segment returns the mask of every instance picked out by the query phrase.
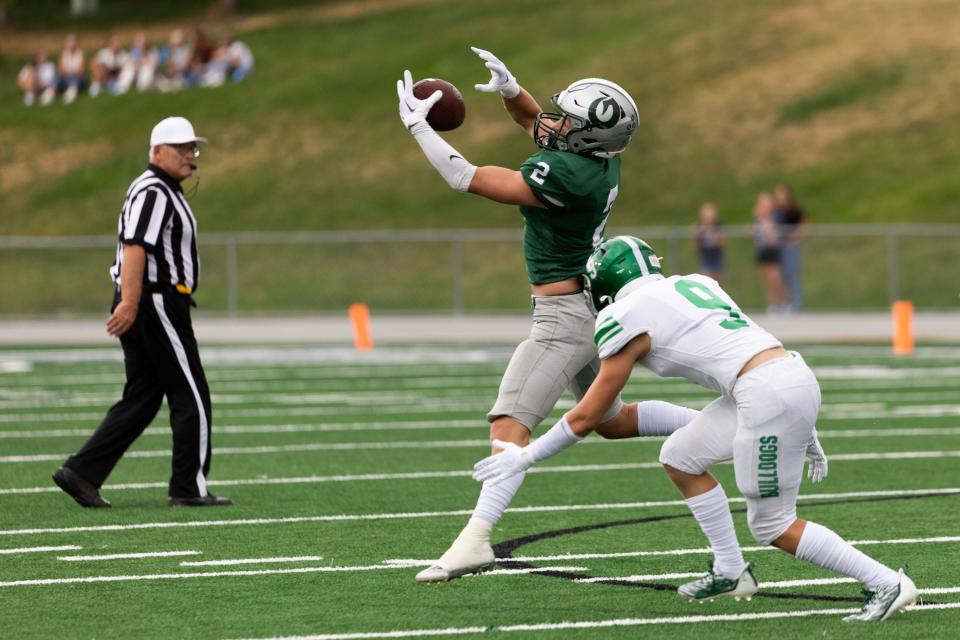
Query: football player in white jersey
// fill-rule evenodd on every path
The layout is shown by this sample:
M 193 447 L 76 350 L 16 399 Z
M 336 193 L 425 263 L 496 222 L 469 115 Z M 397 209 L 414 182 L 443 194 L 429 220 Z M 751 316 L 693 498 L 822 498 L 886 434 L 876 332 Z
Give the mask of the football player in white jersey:
M 689 423 L 666 439 L 659 458 L 671 480 L 677 485 L 713 549 L 714 559 L 706 575 L 677 589 L 681 596 L 701 601 L 723 596 L 750 597 L 757 591 L 757 582 L 738 545 L 727 496 L 708 468 L 732 458 L 738 487 L 746 498 L 749 529 L 759 544 L 772 545 L 813 564 L 855 578 L 864 584 L 868 596 L 861 611 L 844 619 L 850 621 L 883 620 L 917 600 L 918 591 L 910 578 L 861 553 L 829 528 L 796 517 L 796 503 L 805 454 L 811 460 L 809 476 L 816 483 L 826 476 L 827 462 L 814 428 L 821 401 L 817 379 L 798 353 L 786 351 L 779 341 L 745 315 L 713 279 L 699 274 L 664 277 L 654 251 L 640 239 L 622 235 L 603 242 L 590 258 L 586 269 L 598 309 L 595 337 L 601 360 L 600 374 L 581 401 L 541 438 L 524 447 L 494 440 L 505 451 L 476 463 L 474 478 L 491 483 L 508 478 L 576 443 L 593 430 L 609 404 L 624 387 L 636 362 L 663 377 L 682 377 L 722 394 Z

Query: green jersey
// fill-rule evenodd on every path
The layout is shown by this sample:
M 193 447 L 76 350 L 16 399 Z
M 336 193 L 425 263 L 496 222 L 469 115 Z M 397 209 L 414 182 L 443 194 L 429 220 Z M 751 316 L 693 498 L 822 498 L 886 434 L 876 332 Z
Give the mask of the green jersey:
M 523 243 L 528 278 L 531 284 L 545 284 L 583 275 L 587 260 L 595 247 L 601 243 L 607 218 L 617 194 L 620 177 L 620 158 L 602 159 L 546 149 L 542 149 L 524 161 L 520 169 L 523 178 L 546 208 L 521 206 L 520 210 L 525 221 Z

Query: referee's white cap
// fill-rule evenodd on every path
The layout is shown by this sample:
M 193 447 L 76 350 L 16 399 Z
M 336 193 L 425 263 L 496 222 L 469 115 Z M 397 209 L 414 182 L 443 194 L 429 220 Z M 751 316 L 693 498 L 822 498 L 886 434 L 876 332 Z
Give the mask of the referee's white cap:
M 196 135 L 193 127 L 189 120 L 183 117 L 177 116 L 172 116 L 164 119 L 155 125 L 152 131 L 150 139 L 150 146 L 153 147 L 162 144 L 179 144 L 191 142 L 203 143 L 207 143 L 207 139 Z

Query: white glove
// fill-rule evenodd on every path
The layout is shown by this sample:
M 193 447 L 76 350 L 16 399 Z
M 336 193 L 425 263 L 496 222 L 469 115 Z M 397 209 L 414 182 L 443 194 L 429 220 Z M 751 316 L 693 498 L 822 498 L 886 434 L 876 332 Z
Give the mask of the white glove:
M 828 471 L 828 463 L 827 458 L 818 438 L 815 430 L 812 439 L 808 445 L 805 452 L 809 462 L 808 469 L 808 477 L 812 483 L 818 483 L 822 481 L 827 477 Z
M 472 51 L 485 61 L 485 66 L 491 71 L 491 78 L 489 82 L 485 84 L 475 84 L 475 89 L 482 92 L 490 93 L 499 91 L 504 98 L 511 99 L 516 97 L 520 91 L 520 87 L 516 79 L 502 62 L 491 52 L 474 47 L 470 47 Z
M 432 95 L 422 101 L 413 95 L 413 83 L 411 74 L 409 70 L 404 70 L 403 79 L 397 81 L 397 91 L 399 102 L 399 111 L 400 119 L 408 129 L 421 122 L 426 123 L 426 117 L 433 105 L 442 98 L 443 93 L 439 90 L 435 91 Z
M 474 466 L 473 478 L 479 482 L 490 482 L 491 487 L 519 473 L 526 471 L 532 464 L 526 447 L 520 447 L 514 443 L 493 439 L 492 446 L 503 449 L 501 453 L 492 455 L 477 462 Z

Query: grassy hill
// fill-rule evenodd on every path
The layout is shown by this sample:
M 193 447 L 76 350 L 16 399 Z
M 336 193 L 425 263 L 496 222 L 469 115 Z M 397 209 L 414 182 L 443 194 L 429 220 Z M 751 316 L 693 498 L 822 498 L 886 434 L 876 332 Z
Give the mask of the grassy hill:
M 201 184 L 194 201 L 204 231 L 499 227 L 519 225 L 515 210 L 452 192 L 432 170 L 397 120 L 394 82 L 407 67 L 418 77 L 441 76 L 460 86 L 467 102 L 467 122 L 446 138 L 474 163 L 516 167 L 534 148 L 507 119 L 497 98 L 471 90 L 487 73 L 467 47 L 472 44 L 495 51 L 544 106 L 551 94 L 577 78 L 599 74 L 630 89 L 641 110 L 641 130 L 624 158 L 623 183 L 611 226 L 674 225 L 691 223 L 700 201 L 716 200 L 727 223 L 746 223 L 756 192 L 786 180 L 817 222 L 900 221 L 953 222 L 960 199 L 960 15 L 953 0 L 824 0 L 801 3 L 773 0 L 704 3 L 697 0 L 637 0 L 615 3 L 516 0 L 454 1 L 339 2 L 247 15 L 232 26 L 257 55 L 257 70 L 244 84 L 216 89 L 79 99 L 74 105 L 25 109 L 11 79 L 36 42 L 59 43 L 65 31 L 3 34 L 0 44 L 0 98 L 0 234 L 111 234 L 123 189 L 146 162 L 148 129 L 160 118 L 173 113 L 187 115 L 212 142 L 201 158 Z M 150 32 L 161 38 L 174 22 L 151 22 Z M 83 36 L 94 44 L 106 31 Z

